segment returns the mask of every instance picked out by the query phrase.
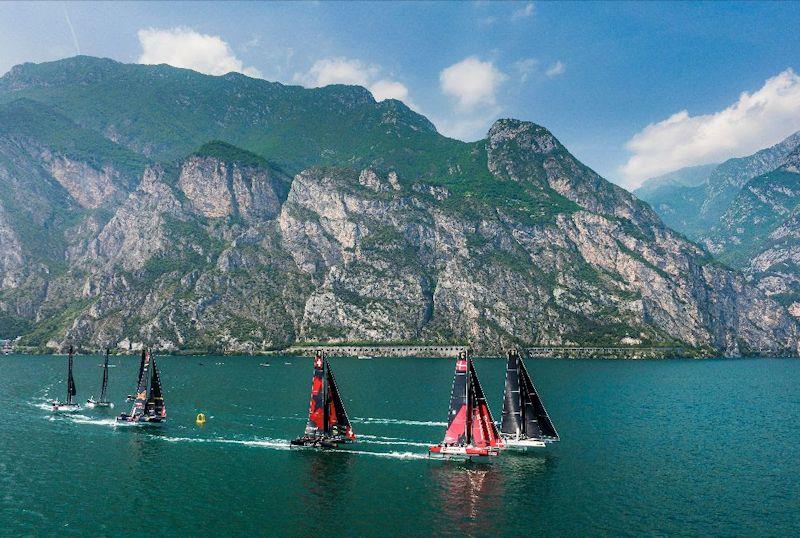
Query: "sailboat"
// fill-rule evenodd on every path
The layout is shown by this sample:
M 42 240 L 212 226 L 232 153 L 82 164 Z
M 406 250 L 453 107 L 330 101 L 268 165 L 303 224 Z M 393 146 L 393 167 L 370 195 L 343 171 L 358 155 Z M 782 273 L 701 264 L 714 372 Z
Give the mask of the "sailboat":
M 512 349 L 507 353 L 508 358 L 504 394 L 504 404 L 501 422 L 501 434 L 507 449 L 525 450 L 529 448 L 543 447 L 548 443 L 558 441 L 559 436 L 534 386 L 523 361 L 516 349 Z
M 429 456 L 447 458 L 487 460 L 489 456 L 497 456 L 502 445 L 502 441 L 489 409 L 472 361 L 466 352 L 461 352 L 456 362 L 448 419 L 448 425 L 443 442 L 429 448 Z
M 159 372 L 155 360 L 148 349 L 143 349 L 141 358 L 137 389 L 132 410 L 129 414 L 123 413 L 117 417 L 117 422 L 132 423 L 157 424 L 166 422 L 166 412 Z
M 109 359 L 109 349 L 106 347 L 104 358 L 102 383 L 100 396 L 98 400 L 94 400 L 93 396 L 87 400 L 87 406 L 92 407 L 112 408 L 115 405 L 107 400 L 108 377 Z
M 73 375 L 73 367 L 74 353 L 73 346 L 70 344 L 68 355 L 68 369 L 67 392 L 67 402 L 52 401 L 52 410 L 55 412 L 70 412 L 80 410 L 80 405 L 74 401 L 74 399 L 77 393 Z
M 309 413 L 309 418 L 304 435 L 291 441 L 291 446 L 299 446 L 321 448 L 336 448 L 337 444 L 350 442 L 356 439 L 346 412 L 333 374 L 326 356 L 321 351 L 317 351 L 314 358 L 314 368 Z

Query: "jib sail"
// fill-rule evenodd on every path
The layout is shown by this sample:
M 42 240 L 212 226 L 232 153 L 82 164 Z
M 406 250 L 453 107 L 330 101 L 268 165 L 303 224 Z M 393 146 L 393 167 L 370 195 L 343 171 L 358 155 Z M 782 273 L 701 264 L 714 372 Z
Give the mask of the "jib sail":
M 152 359 L 152 375 L 148 400 L 146 406 L 148 413 L 158 417 L 165 418 L 166 416 L 166 410 L 163 397 L 162 387 L 160 379 L 160 375 L 158 369 L 155 359 Z
M 327 360 L 324 360 L 327 372 L 327 384 L 328 388 L 327 393 L 328 399 L 326 407 L 328 410 L 328 420 L 325 428 L 325 432 L 331 435 L 336 436 L 342 435 L 351 439 L 355 439 L 350 423 L 333 374 L 330 368 L 330 365 Z
M 74 356 L 73 346 L 70 346 L 68 356 L 68 393 L 67 404 L 74 404 L 74 398 L 77 393 L 75 384 L 73 376 L 73 354 Z
M 470 419 L 471 444 L 476 447 L 499 446 L 499 433 L 493 420 L 482 389 L 471 359 L 468 359 L 468 368 L 470 377 L 468 382 L 471 418 Z
M 525 434 L 529 437 L 539 437 L 555 441 L 559 440 L 559 436 L 554 426 L 528 373 L 523 361 L 520 358 L 519 364 L 521 396 L 524 403 L 523 411 L 524 417 Z

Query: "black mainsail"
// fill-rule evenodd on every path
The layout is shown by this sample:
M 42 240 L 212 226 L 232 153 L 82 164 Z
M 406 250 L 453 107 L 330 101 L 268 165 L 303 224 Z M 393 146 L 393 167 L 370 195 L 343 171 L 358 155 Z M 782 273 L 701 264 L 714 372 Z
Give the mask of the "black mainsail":
M 109 353 L 109 349 L 107 347 L 105 351 L 103 369 L 103 374 L 101 390 L 99 402 L 102 403 L 107 403 L 108 374 Z
M 152 362 L 152 374 L 149 394 L 146 406 L 146 411 L 153 416 L 163 419 L 166 418 L 166 408 L 164 402 L 160 376 L 155 359 L 153 357 Z
M 525 365 L 516 349 L 508 351 L 503 412 L 501 422 L 501 433 L 505 436 L 521 439 L 539 439 L 549 441 L 559 441 L 559 436 L 526 369 Z
M 75 384 L 73 376 L 73 366 L 74 352 L 73 347 L 74 346 L 70 345 L 68 356 L 68 372 L 67 395 L 67 405 L 75 405 L 74 397 L 75 397 L 77 393 Z

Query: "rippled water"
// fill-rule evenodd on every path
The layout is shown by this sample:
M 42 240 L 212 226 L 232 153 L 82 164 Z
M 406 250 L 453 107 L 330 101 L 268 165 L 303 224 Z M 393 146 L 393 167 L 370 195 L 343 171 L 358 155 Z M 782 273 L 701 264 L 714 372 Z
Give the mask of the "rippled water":
M 138 358 L 112 357 L 110 396 L 118 407 L 110 411 L 84 409 L 75 415 L 53 415 L 45 402 L 65 392 L 66 357 L 0 356 L 0 534 L 178 535 L 203 531 L 236 534 L 272 533 L 447 534 L 662 534 L 791 535 L 800 533 L 800 360 L 528 361 L 530 370 L 564 441 L 527 457 L 505 453 L 490 467 L 427 460 L 427 445 L 442 439 L 454 361 L 438 359 L 332 359 L 332 365 L 360 441 L 339 452 L 289 450 L 287 441 L 303 431 L 311 377 L 311 360 L 300 358 L 270 358 L 268 367 L 258 366 L 265 358 L 197 357 L 159 357 L 170 421 L 162 428 L 114 427 L 113 415 L 126 408 L 124 396 L 133 391 Z M 501 403 L 504 361 L 478 360 L 475 364 L 497 420 Z M 100 357 L 77 356 L 75 374 L 80 402 L 100 391 Z M 195 413 L 203 411 L 209 419 L 204 428 L 194 424 Z

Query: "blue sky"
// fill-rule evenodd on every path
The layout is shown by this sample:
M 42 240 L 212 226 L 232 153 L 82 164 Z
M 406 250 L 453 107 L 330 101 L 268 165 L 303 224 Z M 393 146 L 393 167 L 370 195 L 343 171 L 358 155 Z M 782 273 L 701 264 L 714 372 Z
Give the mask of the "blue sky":
M 51 60 L 81 53 L 131 62 L 179 64 L 214 74 L 232 69 L 279 82 L 311 86 L 333 82 L 358 82 L 370 88 L 377 97 L 400 97 L 432 120 L 443 133 L 465 139 L 480 139 L 496 117 L 513 117 L 533 121 L 549 128 L 575 155 L 609 179 L 633 188 L 645 177 L 687 165 L 715 162 L 771 145 L 800 128 L 800 10 L 792 3 L 550 3 L 546 2 L 382 3 L 93 3 L 5 3 L 0 6 L 0 73 L 21 62 Z

